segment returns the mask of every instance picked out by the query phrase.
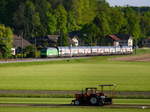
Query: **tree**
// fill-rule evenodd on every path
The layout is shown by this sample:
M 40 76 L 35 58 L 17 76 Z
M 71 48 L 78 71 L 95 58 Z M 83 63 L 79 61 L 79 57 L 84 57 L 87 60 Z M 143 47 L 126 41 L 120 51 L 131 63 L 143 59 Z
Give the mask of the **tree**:
M 69 45 L 68 40 L 67 34 L 65 33 L 61 33 L 59 38 L 58 39 L 58 46 L 68 46 Z
M 15 14 L 14 17 L 14 23 L 16 30 L 17 28 L 19 32 L 17 32 L 20 36 L 23 32 L 23 36 L 26 38 L 34 37 L 38 35 L 38 33 L 40 33 L 39 28 L 41 25 L 39 14 L 40 13 L 36 12 L 36 10 L 35 5 L 30 1 L 28 0 L 24 3 L 26 4 L 20 4 L 19 9 Z
M 90 46 L 97 45 L 98 38 L 99 36 L 99 32 L 100 32 L 98 27 L 94 24 L 92 23 L 93 24 L 88 24 L 84 25 L 83 29 L 81 30 L 82 34 L 82 39 L 85 43 L 87 45 L 92 45 Z
M 111 31 L 109 25 L 108 19 L 107 15 L 103 12 L 102 12 L 98 15 L 97 16 L 94 21 L 95 24 L 99 27 L 100 35 L 101 37 L 105 37 L 107 35 L 111 33 Z
M 25 21 L 25 15 L 24 17 L 25 9 L 25 5 L 22 3 L 21 3 L 18 8 L 18 10 L 14 13 L 13 20 L 13 24 L 15 31 L 14 33 L 18 35 L 23 34 L 21 33 L 25 34 L 25 28 L 26 30 L 25 26 L 26 22 Z
M 107 35 L 111 34 L 110 24 L 109 24 L 108 20 L 108 16 L 103 12 L 102 12 L 95 18 L 94 23 L 95 24 L 96 24 L 99 29 L 99 39 L 98 40 L 100 45 L 102 45 L 105 37 Z
M 7 4 L 7 1 L 5 0 L 1 0 L 0 3 L 0 16 L 1 14 L 0 20 L 1 22 L 6 23 L 5 21 L 6 15 L 5 16 L 6 9 L 5 8 Z
M 66 1 L 66 0 L 49 0 L 49 1 L 52 5 L 53 8 L 57 8 L 58 5 L 63 5 Z M 67 0 L 67 2 L 70 1 L 68 0 Z
M 80 29 L 80 26 L 77 25 L 75 17 L 73 11 L 69 11 L 68 13 L 67 22 L 67 26 L 68 32 L 70 32 L 75 31 Z
M 140 18 L 138 14 L 135 13 L 137 12 L 133 12 L 135 11 L 131 8 L 127 7 L 127 9 L 125 11 L 125 17 L 127 20 L 127 24 L 125 28 L 126 28 L 126 32 L 125 33 L 131 34 L 134 38 L 134 40 L 138 40 L 138 37 L 139 39 L 141 35 L 140 22 Z
M 109 5 L 106 1 L 107 0 L 97 0 L 97 14 L 99 14 L 99 12 L 104 12 L 108 14 L 111 9 Z
M 13 18 L 12 20 L 14 13 L 14 11 L 15 13 L 18 7 L 19 2 L 20 4 L 20 0 L 0 0 L 0 13 L 1 17 L 0 18 L 0 22 L 1 20 L 3 25 L 4 24 L 8 26 L 13 27 L 13 23 L 12 25 L 13 22 Z
M 97 1 L 95 0 L 72 0 L 71 7 L 71 8 L 74 13 L 74 14 L 76 21 L 77 24 L 80 25 L 88 24 L 88 23 L 92 22 L 96 15 L 97 5 L 96 7 Z
M 36 10 L 39 14 L 40 20 L 41 25 L 40 25 L 39 29 L 41 32 L 41 36 L 43 36 L 48 35 L 52 33 L 52 35 L 55 31 L 55 28 L 53 27 L 57 27 L 54 25 L 56 25 L 56 21 L 55 18 L 52 13 L 53 13 L 50 2 L 47 1 L 49 0 L 32 0 L 34 1 L 33 3 L 35 4 Z M 53 29 L 50 29 L 51 28 Z
M 54 34 L 57 30 L 57 26 L 56 28 L 57 22 L 56 17 L 51 13 L 48 12 L 47 15 L 47 33 L 50 34 Z
M 36 13 L 36 8 L 34 4 L 32 3 L 34 2 L 28 1 L 25 3 L 25 15 L 26 19 L 25 17 L 26 24 L 25 25 L 27 29 L 27 34 L 29 34 L 28 37 L 33 37 L 37 36 L 38 30 L 37 32 L 38 26 L 39 28 L 41 24 L 40 21 L 39 13 L 37 11 Z
M 116 34 L 121 32 L 120 31 L 122 28 L 123 27 L 127 24 L 127 22 L 125 18 L 124 17 L 123 11 L 122 13 L 119 8 L 113 8 L 109 11 L 109 15 L 110 15 L 108 22 L 109 20 L 110 27 L 112 34 Z
M 112 33 L 114 34 L 119 33 L 130 34 L 134 36 L 137 41 L 141 37 L 146 37 L 150 35 L 149 31 L 150 27 L 149 23 L 150 13 L 150 8 L 146 7 L 110 7 L 106 0 L 0 0 L 0 23 L 12 28 L 15 34 L 20 35 L 24 37 L 29 40 L 32 39 L 29 37 L 38 37 L 45 36 L 51 34 L 61 34 L 60 38 L 61 37 L 67 37 L 67 33 L 70 32 L 83 30 L 87 26 L 93 29 L 92 23 L 96 25 L 95 29 L 99 28 L 99 36 L 95 37 L 100 41 L 105 35 Z
M 27 58 L 35 57 L 36 52 L 35 54 L 36 51 L 34 46 L 26 46 L 28 47 L 24 48 L 24 54 L 25 54 Z
M 12 30 L 8 27 L 3 26 L 5 25 L 0 25 L 0 57 L 5 58 L 7 58 L 11 56 L 11 52 L 13 37 L 12 39 L 13 35 Z
M 57 20 L 57 31 L 58 33 L 62 32 L 63 33 L 67 33 L 67 13 L 65 9 L 62 5 L 60 5 L 56 8 L 55 12 L 55 16 Z
M 141 32 L 142 34 L 141 33 L 142 37 L 146 38 L 150 36 L 150 12 L 145 12 L 141 17 L 140 25 L 141 27 Z
M 68 32 L 67 29 L 67 13 L 65 9 L 62 5 L 59 5 L 55 11 L 55 16 L 57 20 L 57 33 L 60 34 L 60 39 L 59 37 L 58 45 L 64 46 L 68 45 L 67 32 Z

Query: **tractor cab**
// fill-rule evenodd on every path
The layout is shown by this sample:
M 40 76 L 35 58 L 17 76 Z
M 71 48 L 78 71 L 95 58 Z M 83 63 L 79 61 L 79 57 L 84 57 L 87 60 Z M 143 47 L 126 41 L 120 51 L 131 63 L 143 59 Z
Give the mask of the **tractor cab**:
M 97 92 L 97 88 L 86 88 L 85 90 L 85 94 L 89 95 L 94 94 L 98 93 Z
M 104 94 L 104 87 L 109 86 L 107 87 L 111 87 L 115 85 L 99 85 L 101 88 L 100 92 L 97 88 L 93 87 L 95 88 L 87 88 L 79 94 L 75 94 L 75 100 L 72 100 L 72 104 L 77 105 L 101 105 L 101 106 L 103 105 L 112 104 L 112 92 L 113 93 L 111 89 L 110 93 L 111 95 L 108 96 Z

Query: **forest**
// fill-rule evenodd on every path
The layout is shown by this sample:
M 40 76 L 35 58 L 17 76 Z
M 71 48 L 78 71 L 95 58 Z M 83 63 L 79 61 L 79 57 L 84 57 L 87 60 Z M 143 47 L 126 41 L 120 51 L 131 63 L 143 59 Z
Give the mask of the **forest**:
M 7 49 L 12 46 L 8 44 L 11 43 L 10 38 L 12 34 L 22 35 L 24 38 L 28 40 L 35 37 L 39 37 L 49 35 L 60 35 L 61 39 L 58 41 L 58 45 L 68 46 L 68 34 L 71 32 L 80 32 L 80 40 L 84 41 L 87 45 L 91 45 L 91 39 L 92 41 L 92 45 L 96 45 L 102 41 L 103 37 L 110 34 L 129 34 L 133 36 L 135 41 L 139 41 L 143 38 L 148 38 L 150 35 L 150 7 L 132 7 L 128 6 L 124 7 L 112 7 L 104 0 L 0 0 L 0 45 L 4 45 Z M 9 37 L 8 41 L 3 39 L 6 35 L 8 39 Z M 9 31 L 4 32 L 5 29 Z

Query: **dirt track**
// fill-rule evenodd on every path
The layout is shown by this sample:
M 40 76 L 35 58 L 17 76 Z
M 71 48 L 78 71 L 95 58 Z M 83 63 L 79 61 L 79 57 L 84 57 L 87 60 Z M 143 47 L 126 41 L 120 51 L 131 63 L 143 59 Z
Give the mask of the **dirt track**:
M 128 56 L 124 57 L 114 58 L 112 60 L 125 61 L 133 61 L 146 62 L 150 62 L 150 54 L 143 54 L 145 55 L 133 56 Z
M 73 95 L 77 93 L 79 93 L 82 91 L 69 91 L 61 90 L 63 91 L 59 90 L 57 91 L 56 89 L 56 91 L 40 90 L 0 90 L 0 96 L 9 96 L 13 95 L 13 97 L 16 93 L 16 95 L 20 95 L 23 94 L 25 96 L 34 95 L 32 96 L 37 95 L 37 96 L 44 95 Z M 124 91 L 116 91 L 114 92 L 115 96 L 128 97 L 128 96 L 131 97 L 137 97 L 137 96 L 139 97 L 150 98 L 150 91 L 141 92 L 127 91 L 128 92 Z M 107 94 L 108 92 L 106 91 L 105 93 Z
M 13 103 L 9 104 L 5 103 L 7 104 L 0 104 L 0 107 L 94 107 L 96 106 L 91 106 L 76 106 L 69 104 L 11 104 Z M 105 108 L 131 108 L 146 109 L 150 109 L 150 105 L 141 105 L 131 104 L 133 105 L 127 104 L 114 104 L 112 105 L 108 105 L 102 106 L 104 109 Z M 101 107 L 101 106 L 97 106 L 96 107 L 99 107 Z

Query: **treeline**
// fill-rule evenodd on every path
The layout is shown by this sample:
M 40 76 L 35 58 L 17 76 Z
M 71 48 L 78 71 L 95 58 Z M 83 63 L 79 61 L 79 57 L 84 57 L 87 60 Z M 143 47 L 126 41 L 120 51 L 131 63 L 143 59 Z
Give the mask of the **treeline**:
M 1 8 L 0 9 L 0 16 L 1 14 L 0 21 L 1 23 L 11 27 L 13 30 L 15 34 L 22 35 L 26 38 L 44 36 L 50 34 L 61 34 L 62 39 L 61 40 L 63 45 L 67 45 L 67 36 L 68 32 L 79 30 L 81 30 L 85 24 L 91 23 L 94 18 L 95 18 L 97 10 L 97 4 L 96 0 L 45 0 L 6 0 L 8 1 L 2 0 L 0 3 Z
M 0 0 L 0 24 L 4 24 L 5 26 L 9 26 L 15 34 L 23 36 L 24 38 L 29 39 L 32 37 L 38 37 L 53 34 L 57 34 L 61 35 L 58 45 L 64 45 L 64 46 L 68 45 L 68 32 L 80 31 L 80 40 L 84 41 L 85 45 L 95 45 L 98 43 L 102 43 L 104 37 L 109 34 L 116 34 L 120 33 L 127 34 L 131 34 L 134 38 L 134 40 L 139 40 L 146 37 L 150 36 L 150 8 L 146 7 L 147 8 L 141 7 L 142 8 L 134 7 L 110 7 L 108 3 L 104 0 Z

